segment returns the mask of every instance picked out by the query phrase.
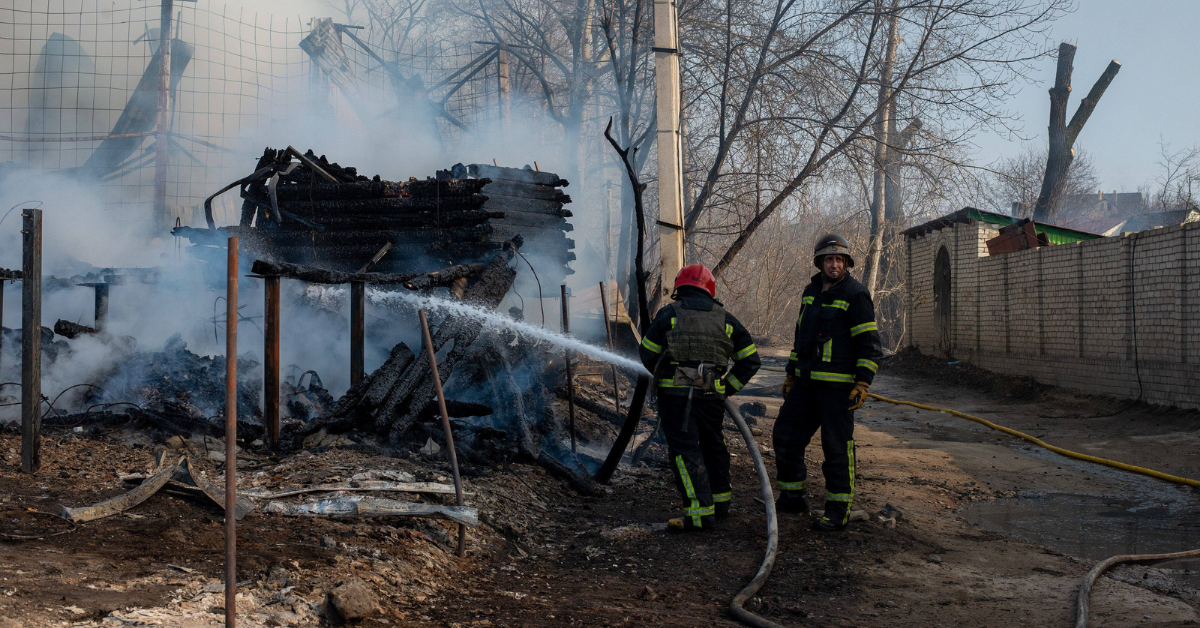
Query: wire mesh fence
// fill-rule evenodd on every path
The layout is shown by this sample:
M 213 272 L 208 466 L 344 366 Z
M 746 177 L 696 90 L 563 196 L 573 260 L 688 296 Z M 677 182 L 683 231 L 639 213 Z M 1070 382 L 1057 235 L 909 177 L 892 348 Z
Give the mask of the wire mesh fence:
M 354 119 L 353 128 L 366 133 L 380 117 L 410 117 L 415 97 L 431 112 L 431 133 L 448 146 L 499 116 L 498 69 L 489 45 L 412 37 L 396 50 L 387 48 L 387 33 L 337 26 L 336 35 L 345 72 L 339 84 L 300 45 L 313 31 L 315 22 L 306 17 L 256 14 L 211 7 L 203 2 L 175 2 L 172 19 L 166 211 L 186 224 L 200 224 L 202 200 L 230 180 L 248 173 L 260 146 L 249 139 L 272 135 L 315 111 L 328 111 L 332 120 Z M 13 0 L 0 7 L 0 171 L 61 171 L 95 182 L 98 198 L 118 221 L 141 222 L 151 220 L 155 170 L 160 4 L 136 0 Z M 220 217 L 237 220 L 232 200 L 214 207 Z

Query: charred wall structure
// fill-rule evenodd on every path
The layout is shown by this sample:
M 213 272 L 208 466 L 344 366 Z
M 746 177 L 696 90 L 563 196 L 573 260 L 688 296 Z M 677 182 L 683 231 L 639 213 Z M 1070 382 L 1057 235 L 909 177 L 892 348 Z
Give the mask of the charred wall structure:
M 172 232 L 202 247 L 215 261 L 228 236 L 238 236 L 243 249 L 252 257 L 347 272 L 361 271 L 369 266 L 374 272 L 423 273 L 457 264 L 486 263 L 517 234 L 535 247 L 547 266 L 541 269 L 545 285 L 557 285 L 571 273 L 574 241 L 568 238 L 570 211 L 563 207 L 572 200 L 560 189 L 569 183 L 553 173 L 475 164 L 438 171 L 435 177 L 396 182 L 362 176 L 352 167 L 343 167 L 309 151 L 303 155 L 290 148 L 281 150 L 266 148 L 254 173 L 227 186 L 204 203 L 209 229 L 178 227 Z M 239 225 L 217 228 L 211 212 L 211 198 L 238 187 L 243 203 Z M 390 250 L 372 265 L 373 257 L 390 244 Z

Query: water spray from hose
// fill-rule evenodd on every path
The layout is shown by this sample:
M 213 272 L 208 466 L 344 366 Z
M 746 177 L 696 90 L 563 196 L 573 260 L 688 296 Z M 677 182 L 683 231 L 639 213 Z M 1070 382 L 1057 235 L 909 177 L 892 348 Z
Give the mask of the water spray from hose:
M 464 303 L 427 295 L 422 295 L 405 292 L 368 290 L 368 297 L 372 302 L 387 306 L 401 303 L 419 309 L 474 318 L 482 321 L 490 327 L 509 329 L 523 336 L 548 342 L 563 348 L 579 352 L 594 358 L 618 365 L 640 375 L 650 375 L 643 365 L 637 361 L 605 349 L 547 329 L 500 314 L 495 311 Z

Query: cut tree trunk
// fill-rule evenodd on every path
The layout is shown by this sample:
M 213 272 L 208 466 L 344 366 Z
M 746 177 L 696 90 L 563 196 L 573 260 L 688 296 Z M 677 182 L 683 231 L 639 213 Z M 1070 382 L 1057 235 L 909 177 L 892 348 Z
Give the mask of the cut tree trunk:
M 1069 172 L 1075 155 L 1073 145 L 1079 133 L 1096 106 L 1099 100 L 1120 69 L 1121 64 L 1115 60 L 1110 63 L 1081 103 L 1068 125 L 1066 121 L 1066 110 L 1071 89 L 1071 80 L 1076 46 L 1063 42 L 1060 46 L 1054 87 L 1049 90 L 1050 99 L 1049 146 L 1045 173 L 1040 193 L 1033 212 L 1033 221 L 1046 223 L 1056 219 L 1060 209 Z

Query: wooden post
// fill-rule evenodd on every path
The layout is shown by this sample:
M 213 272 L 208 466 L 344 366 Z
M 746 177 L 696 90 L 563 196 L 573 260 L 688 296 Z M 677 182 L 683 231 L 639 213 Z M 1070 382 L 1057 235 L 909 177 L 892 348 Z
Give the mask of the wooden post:
M 365 374 L 365 282 L 351 282 L 351 386 L 357 384 Z
M 568 409 L 569 415 L 569 427 L 572 453 L 577 455 L 577 445 L 575 421 L 574 396 L 573 373 L 570 348 L 564 351 L 566 375 Z M 562 330 L 564 335 L 569 334 L 569 305 L 567 287 L 564 283 L 561 287 Z
M 94 327 L 97 331 L 101 331 L 106 328 L 109 305 L 109 284 L 105 283 L 97 283 L 93 285 L 94 291 Z
M 265 276 L 265 299 L 264 314 L 265 318 L 264 339 L 264 415 L 269 443 L 274 444 L 278 442 L 280 425 L 280 279 L 276 276 Z
M 154 201 L 155 223 L 166 227 L 171 223 L 167 203 L 168 140 L 170 107 L 169 92 L 171 57 L 171 26 L 173 10 L 173 0 L 161 0 L 159 44 L 159 59 L 160 63 L 157 108 L 157 122 L 155 146 L 156 150 L 155 160 Z
M 460 507 L 464 505 L 460 471 L 458 465 L 451 424 L 450 423 L 434 347 L 425 311 L 422 308 L 419 312 L 419 318 L 423 335 L 423 340 L 429 359 L 432 377 L 443 426 L 447 449 L 451 465 L 456 497 L 456 504 Z M 464 525 L 460 523 L 458 529 L 458 537 L 457 556 L 465 557 L 465 538 L 466 530 Z
M 38 209 L 26 209 L 23 215 L 23 263 L 22 334 L 22 428 L 21 455 L 23 472 L 34 473 L 40 469 L 41 385 L 41 295 L 42 259 L 42 211 Z
M 610 351 L 615 351 L 615 344 L 612 331 L 612 326 L 606 294 L 605 282 L 601 281 L 599 285 L 607 338 Z M 620 396 L 618 375 L 615 365 L 611 365 L 614 387 L 614 408 L 619 416 L 620 411 Z
M 230 237 L 228 242 L 227 293 L 227 318 L 225 432 L 225 545 L 226 553 L 225 578 L 225 628 L 233 628 L 236 623 L 236 498 L 237 378 L 238 272 L 238 237 Z

